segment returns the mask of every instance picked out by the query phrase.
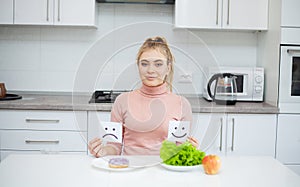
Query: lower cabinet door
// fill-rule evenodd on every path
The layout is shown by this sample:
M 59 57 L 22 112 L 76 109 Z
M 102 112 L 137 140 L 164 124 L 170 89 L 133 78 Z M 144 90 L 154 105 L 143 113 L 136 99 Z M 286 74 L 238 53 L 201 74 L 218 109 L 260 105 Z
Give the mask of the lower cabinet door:
M 193 113 L 193 125 L 191 131 L 191 135 L 197 138 L 200 143 L 200 149 L 204 151 L 208 154 L 228 155 L 245 156 L 270 156 L 275 157 L 276 131 L 276 114 L 233 114 L 211 113 L 198 113 L 200 114 Z
M 191 136 L 195 137 L 199 142 L 199 149 L 206 152 L 206 154 L 212 154 L 225 155 L 225 141 L 226 133 L 225 131 L 226 125 L 225 123 L 226 115 L 221 113 L 194 113 L 193 116 L 193 121 L 191 129 Z
M 278 121 L 277 142 L 277 149 L 276 158 L 280 161 L 285 164 L 289 164 L 293 165 L 296 164 L 300 165 L 300 122 L 299 124 L 300 119 L 300 115 L 298 114 L 279 114 L 278 117 Z
M 248 156 L 270 156 L 275 157 L 276 137 L 276 124 L 277 118 L 275 114 L 228 114 L 227 121 L 227 132 L 226 151 L 227 155 Z
M 1 137 L 0 144 L 1 150 L 13 150 L 34 151 L 53 152 L 87 152 L 87 140 L 86 142 L 87 132 L 67 131 L 69 132 L 63 131 L 38 131 L 16 130 L 0 130 L 0 139 Z

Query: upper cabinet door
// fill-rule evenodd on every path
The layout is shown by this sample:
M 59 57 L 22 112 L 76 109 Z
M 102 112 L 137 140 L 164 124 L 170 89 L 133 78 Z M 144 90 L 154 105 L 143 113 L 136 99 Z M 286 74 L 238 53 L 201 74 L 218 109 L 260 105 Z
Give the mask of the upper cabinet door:
M 236 29 L 263 30 L 267 30 L 268 28 L 268 0 L 223 0 L 223 27 L 225 28 Z
M 268 0 L 176 0 L 175 5 L 175 27 L 188 28 L 213 29 L 230 29 L 253 30 L 267 30 L 268 26 Z
M 23 1 L 25 0 L 15 0 L 15 9 L 14 13 L 15 17 L 15 24 L 44 25 L 49 25 L 53 24 L 53 0 L 29 0 Z
M 221 16 L 222 0 L 176 0 L 175 3 L 175 27 L 190 28 L 220 28 L 221 26 Z
M 0 24 L 13 24 L 13 0 L 0 0 Z
M 280 24 L 284 27 L 300 27 L 300 13 L 299 9 L 300 5 L 300 1 L 298 0 L 282 0 L 282 24 Z
M 56 25 L 89 26 L 95 26 L 96 8 L 95 0 L 42 0 L 15 0 L 15 24 L 30 25 Z
M 95 4 L 95 0 L 75 0 L 77 1 L 71 0 L 55 0 L 55 7 L 54 11 L 55 13 L 54 20 L 54 24 L 57 25 L 79 25 L 94 26 L 95 24 L 95 9 L 96 5 Z

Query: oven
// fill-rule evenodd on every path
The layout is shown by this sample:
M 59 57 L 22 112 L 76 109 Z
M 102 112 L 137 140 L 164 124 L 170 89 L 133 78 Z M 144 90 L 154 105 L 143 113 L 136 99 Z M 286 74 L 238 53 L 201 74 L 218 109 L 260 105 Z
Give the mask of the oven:
M 300 113 L 300 45 L 281 45 L 280 69 L 279 90 L 279 96 L 278 105 L 281 113 Z

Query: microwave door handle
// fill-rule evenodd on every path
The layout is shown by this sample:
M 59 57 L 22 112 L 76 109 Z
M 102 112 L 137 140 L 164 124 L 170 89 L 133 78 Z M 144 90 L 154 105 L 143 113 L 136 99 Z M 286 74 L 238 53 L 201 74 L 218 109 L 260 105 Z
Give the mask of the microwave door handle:
M 300 49 L 287 49 L 287 53 L 300 53 Z

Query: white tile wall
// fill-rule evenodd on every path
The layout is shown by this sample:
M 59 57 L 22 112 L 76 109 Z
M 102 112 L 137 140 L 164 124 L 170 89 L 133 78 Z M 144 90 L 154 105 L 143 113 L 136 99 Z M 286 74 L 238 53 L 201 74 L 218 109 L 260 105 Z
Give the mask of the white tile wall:
M 98 19 L 98 29 L 71 27 L 29 26 L 0 26 L 0 82 L 5 82 L 8 90 L 59 91 L 78 91 L 91 92 L 96 89 L 134 89 L 140 85 L 137 69 L 135 63 L 135 59 L 138 48 L 145 38 L 158 35 L 163 36 L 168 40 L 176 59 L 174 90 L 180 93 L 194 93 L 201 94 L 203 71 L 203 66 L 214 65 L 247 66 L 256 66 L 257 33 L 249 32 L 240 32 L 174 29 L 172 25 L 173 21 L 173 5 L 113 4 L 98 4 L 99 8 Z M 181 73 L 192 73 L 193 83 L 181 83 L 177 81 Z

